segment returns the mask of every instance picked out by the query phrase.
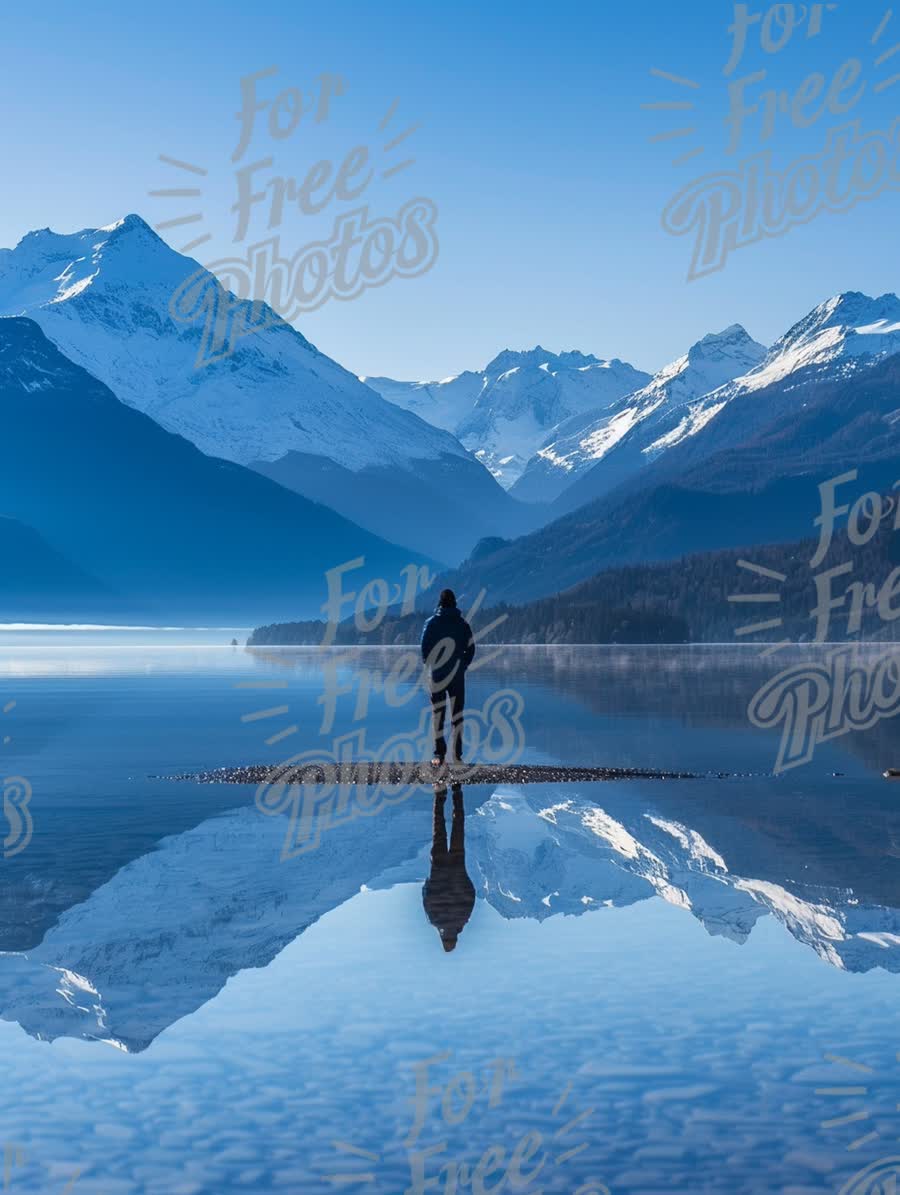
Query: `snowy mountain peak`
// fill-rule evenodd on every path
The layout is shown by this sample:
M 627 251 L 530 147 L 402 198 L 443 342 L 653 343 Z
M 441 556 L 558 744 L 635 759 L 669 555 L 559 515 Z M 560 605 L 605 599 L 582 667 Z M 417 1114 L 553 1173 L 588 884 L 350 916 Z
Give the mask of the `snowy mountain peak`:
M 163 314 L 168 316 L 168 299 L 182 281 L 200 268 L 197 263 L 176 253 L 139 216 L 131 214 L 107 226 L 65 234 L 43 229 L 27 233 L 13 249 L 0 249 L 0 315 L 35 314 L 36 309 L 64 302 L 88 291 L 129 291 L 133 305 L 138 291 L 150 287 L 166 289 L 166 304 Z M 186 330 L 172 323 L 171 333 L 189 338 Z M 123 302 L 124 292 L 113 302 Z
M 98 231 L 108 232 L 110 233 L 117 232 L 140 231 L 145 232 L 157 239 L 159 239 L 148 223 L 135 213 L 130 213 L 109 225 L 101 227 Z
M 548 438 L 528 463 L 513 493 L 527 501 L 553 500 L 577 479 L 623 444 L 649 434 L 651 441 L 656 437 L 652 430 L 672 418 L 681 418 L 674 414 L 707 393 L 756 368 L 766 357 L 766 347 L 753 340 L 741 324 L 732 324 L 720 332 L 707 334 L 690 348 L 686 354 L 667 365 L 643 385 L 632 390 L 603 410 L 589 411 L 568 421 L 556 429 L 556 435 Z M 633 457 L 631 467 L 640 467 L 643 458 L 638 454 Z
M 446 455 L 472 459 L 453 437 L 386 402 L 272 313 L 272 325 L 236 341 L 232 354 L 201 369 L 194 368 L 202 325 L 176 323 L 169 304 L 178 287 L 202 268 L 167 245 L 139 215 L 133 213 L 105 226 L 62 235 L 45 228 L 25 235 L 14 249 L 0 249 L 0 316 L 29 315 L 65 355 L 103 381 L 121 400 L 151 415 L 168 430 L 182 434 L 207 454 L 246 464 L 276 461 L 291 451 L 330 459 L 353 471 L 368 467 L 405 467 L 410 460 L 434 460 Z M 224 292 L 210 273 L 210 288 Z
M 839 294 L 826 301 L 817 308 L 816 312 L 827 312 L 829 316 L 838 318 L 841 323 L 852 324 L 862 319 L 875 320 L 885 318 L 897 318 L 900 314 L 900 300 L 896 294 L 887 292 L 877 298 L 873 298 L 861 292 L 852 291 Z
M 791 328 L 773 347 L 772 354 L 781 353 L 802 342 L 808 342 L 831 328 L 846 331 L 880 325 L 900 325 L 900 300 L 895 294 L 887 293 L 875 299 L 860 292 L 852 291 L 836 295 L 818 305 L 806 316 Z
M 577 368 L 600 363 L 599 359 L 591 354 L 585 354 L 577 350 L 564 351 L 558 354 L 545 349 L 537 344 L 532 350 L 520 350 L 504 349 L 487 364 L 482 372 L 487 377 L 495 378 L 511 370 L 528 366 L 534 367 L 549 366 L 551 371 L 560 368 Z
M 730 325 L 722 331 L 718 333 L 708 333 L 702 338 L 702 342 L 724 340 L 736 338 L 746 340 L 750 339 L 749 334 L 743 326 L 739 323 L 735 323 Z
M 496 374 L 508 371 L 511 368 L 534 361 L 534 362 L 547 360 L 552 355 L 540 345 L 536 345 L 532 350 L 515 350 L 508 348 L 501 350 L 484 368 L 483 372 L 489 374 Z
M 900 351 L 900 300 L 893 293 L 874 298 L 853 290 L 828 298 L 791 327 L 754 366 L 733 373 L 731 379 L 723 378 L 718 386 L 710 385 L 685 410 L 665 412 L 655 426 L 647 425 L 653 439 L 643 436 L 640 446 L 641 458 L 648 463 L 674 447 L 692 441 L 697 460 L 706 452 L 739 444 L 748 426 L 757 426 L 762 413 L 792 410 L 798 388 L 841 380 Z M 734 401 L 753 396 L 744 419 L 731 408 Z M 763 411 L 756 406 L 763 391 L 769 391 Z M 732 412 L 724 426 L 718 416 L 728 407 Z
M 820 304 L 787 331 L 772 347 L 764 362 L 757 368 L 735 382 L 737 391 L 757 391 L 778 382 L 794 383 L 815 376 L 843 377 L 858 368 L 863 358 L 869 363 L 900 351 L 900 299 L 890 292 L 875 299 L 860 292 L 851 291 L 836 295 Z
M 740 357 L 753 364 L 758 363 L 766 353 L 765 347 L 756 343 L 741 324 L 733 324 L 720 332 L 707 334 L 689 349 L 687 356 L 690 361 L 695 361 L 700 359 L 711 360 Z
M 60 233 L 48 228 L 37 229 L 25 233 L 13 250 L 2 250 L 5 255 L 14 254 L 20 259 L 29 258 L 51 257 L 64 252 L 86 252 L 91 249 L 99 251 L 105 244 L 129 235 L 145 236 L 163 247 L 168 248 L 162 240 L 142 218 L 135 214 L 129 214 L 108 225 L 95 228 L 86 228 L 73 233 Z
M 607 361 L 573 349 L 555 355 L 539 345 L 530 350 L 503 349 L 481 372 L 469 371 L 440 383 L 403 383 L 384 378 L 366 379 L 382 396 L 455 433 L 505 487 L 513 486 L 532 456 L 560 424 L 589 410 L 598 412 L 649 381 L 649 375 L 616 358 Z

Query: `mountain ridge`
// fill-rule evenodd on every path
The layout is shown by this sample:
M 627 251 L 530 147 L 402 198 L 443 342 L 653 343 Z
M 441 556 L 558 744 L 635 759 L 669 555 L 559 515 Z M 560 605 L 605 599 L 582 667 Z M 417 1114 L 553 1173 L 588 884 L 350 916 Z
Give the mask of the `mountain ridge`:
M 900 300 L 893 294 L 874 299 L 859 292 L 845 292 L 821 302 L 777 340 L 757 367 L 679 407 L 665 409 L 646 431 L 639 427 L 630 432 L 611 455 L 578 480 L 554 506 L 557 512 L 569 511 L 611 491 L 645 465 L 671 458 L 669 472 L 688 461 L 697 464 L 719 449 L 736 446 L 777 417 L 790 413 L 803 401 L 797 392 L 849 379 L 900 352 Z
M 183 436 L 207 455 L 255 469 L 307 498 L 328 504 L 349 519 L 385 538 L 449 563 L 461 558 L 483 534 L 520 532 L 531 522 L 453 435 L 384 400 L 264 305 L 254 305 L 259 329 L 234 341 L 230 352 L 197 368 L 197 358 L 207 326 L 228 311 L 232 330 L 252 305 L 238 303 L 209 271 L 169 247 L 139 216 L 132 214 L 110 225 L 63 235 L 42 229 L 25 235 L 14 249 L 0 250 L 0 315 L 33 317 L 66 356 L 106 384 L 121 401 L 144 412 L 168 431 Z M 468 517 L 451 524 L 438 544 L 425 514 L 439 497 L 431 473 L 455 489 Z M 172 299 L 192 280 L 198 323 L 177 323 L 172 316 Z
M 753 340 L 741 324 L 733 324 L 718 333 L 708 333 L 689 348 L 688 352 L 665 366 L 641 388 L 625 396 L 603 413 L 592 412 L 557 429 L 557 438 L 545 444 L 529 462 L 511 493 L 528 501 L 562 500 L 560 505 L 569 510 L 582 503 L 568 494 L 580 477 L 597 469 L 595 476 L 615 475 L 618 480 L 644 466 L 644 459 L 625 452 L 625 460 L 618 470 L 606 458 L 624 455 L 619 446 L 673 411 L 708 393 L 762 360 L 766 352 L 765 347 Z
M 604 359 L 572 349 L 555 354 L 538 346 L 529 350 L 502 349 L 481 371 L 467 371 L 436 382 L 401 382 L 386 378 L 366 377 L 366 381 L 388 400 L 452 430 L 507 488 L 513 486 L 530 458 L 557 424 L 585 411 L 602 408 L 648 381 L 650 376 L 618 358 Z
M 704 434 L 708 443 L 688 442 L 613 489 L 521 538 L 496 545 L 496 550 L 464 564 L 438 581 L 463 593 L 487 588 L 491 605 L 507 600 L 516 604 L 557 593 L 609 567 L 669 560 L 691 553 L 798 540 L 813 533 L 819 505 L 818 484 L 855 466 L 859 474 L 853 493 L 871 490 L 889 494 L 900 475 L 900 434 L 895 413 L 900 407 L 900 354 L 894 354 L 839 381 L 810 380 L 802 406 L 786 396 L 779 383 L 747 400 L 760 421 L 750 429 L 737 402 L 717 417 Z

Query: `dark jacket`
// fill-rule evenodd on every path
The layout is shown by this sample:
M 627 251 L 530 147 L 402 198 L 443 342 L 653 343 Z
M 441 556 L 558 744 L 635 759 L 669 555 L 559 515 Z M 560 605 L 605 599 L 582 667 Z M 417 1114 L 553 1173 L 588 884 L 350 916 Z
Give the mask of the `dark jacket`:
M 475 655 L 475 644 L 471 628 L 457 607 L 440 607 L 426 622 L 422 633 L 421 648 L 423 661 L 430 664 L 432 681 L 441 684 L 462 675 L 472 662 Z

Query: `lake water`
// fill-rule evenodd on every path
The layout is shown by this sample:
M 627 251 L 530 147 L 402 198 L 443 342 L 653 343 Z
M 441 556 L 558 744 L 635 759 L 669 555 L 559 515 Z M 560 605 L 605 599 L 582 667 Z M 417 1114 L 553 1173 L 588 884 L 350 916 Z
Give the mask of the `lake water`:
M 900 789 L 880 774 L 900 762 L 897 719 L 819 745 L 808 763 L 773 775 L 780 732 L 751 726 L 746 709 L 757 688 L 788 664 L 816 659 L 816 648 L 763 660 L 753 648 L 506 648 L 469 677 L 469 708 L 478 711 L 501 688 L 520 693 L 523 761 L 702 772 L 698 780 L 466 788 L 436 812 L 427 790 L 322 829 L 316 849 L 290 849 L 290 814 L 265 815 L 253 787 L 170 780 L 169 776 L 231 765 L 278 762 L 363 730 L 358 749 L 370 751 L 419 722 L 423 696 L 407 681 L 380 690 L 399 653 L 368 648 L 329 656 L 311 649 L 254 651 L 171 639 L 150 645 L 8 633 L 0 655 L 0 774 L 8 780 L 7 857 L 0 860 L 0 1134 L 6 1187 L 13 1192 L 168 1193 L 295 1192 L 788 1192 L 889 1191 L 900 1150 Z M 333 725 L 321 734 L 327 687 L 334 692 Z M 364 719 L 353 717 L 360 691 L 370 693 Z M 18 798 L 23 780 L 33 793 L 26 812 Z

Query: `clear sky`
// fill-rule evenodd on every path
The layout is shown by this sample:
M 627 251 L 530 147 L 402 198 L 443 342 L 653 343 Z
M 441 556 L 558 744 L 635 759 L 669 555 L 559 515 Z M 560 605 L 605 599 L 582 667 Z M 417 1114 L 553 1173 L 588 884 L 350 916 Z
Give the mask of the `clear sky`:
M 368 145 L 376 170 L 363 195 L 351 200 L 334 194 L 316 216 L 287 203 L 278 233 L 283 258 L 330 236 L 335 218 L 364 203 L 371 219 L 392 217 L 410 198 L 425 197 L 437 206 L 438 259 L 422 277 L 391 280 L 351 301 L 332 300 L 295 322 L 311 340 L 355 372 L 432 379 L 484 364 L 503 347 L 577 348 L 654 371 L 705 333 L 738 321 L 767 343 L 826 296 L 849 288 L 876 294 L 898 289 L 898 196 L 896 188 L 735 251 L 718 272 L 688 282 L 692 237 L 666 233 L 660 219 L 668 200 L 700 175 L 737 169 L 740 160 L 769 148 L 773 170 L 822 151 L 829 129 L 857 118 L 864 133 L 888 129 L 900 108 L 900 83 L 875 91 L 900 71 L 900 15 L 884 24 L 887 3 L 868 0 L 807 7 L 806 23 L 788 36 L 773 18 L 761 45 L 762 22 L 750 25 L 743 57 L 727 77 L 735 6 L 719 0 L 557 3 L 311 3 L 276 0 L 256 7 L 227 0 L 142 5 L 51 1 L 18 8 L 3 30 L 4 185 L 0 214 L 0 245 L 12 246 L 29 229 L 48 226 L 60 231 L 103 225 L 135 210 L 153 224 L 198 212 L 203 219 L 161 233 L 176 247 L 210 233 L 193 254 L 205 264 L 245 254 L 249 245 L 270 236 L 265 205 L 254 204 L 245 240 L 235 244 L 236 169 L 271 155 L 273 163 L 253 176 L 258 190 L 275 176 L 303 179 L 318 160 L 332 160 L 335 170 L 355 146 Z M 242 78 L 273 67 L 278 73 L 257 84 L 261 100 L 298 87 L 310 105 L 289 137 L 273 139 L 263 109 L 248 147 L 236 163 Z M 812 71 L 826 76 L 820 92 L 814 79 L 795 106 L 800 128 L 780 104 L 766 141 L 760 113 L 748 116 L 736 151 L 728 153 L 729 82 L 765 70 L 765 77 L 745 86 L 749 105 L 768 87 L 795 93 Z M 341 76 L 347 86 L 318 124 L 310 98 L 323 72 Z M 150 197 L 150 190 L 186 187 L 200 189 L 200 197 Z M 202 177 L 159 161 L 160 153 L 205 168 Z M 653 136 L 685 127 L 696 132 L 658 142 Z M 860 64 L 834 82 L 835 71 L 855 56 Z M 381 172 L 411 157 L 415 163 L 387 178 Z M 420 126 L 393 149 L 383 148 L 412 125 Z M 650 103 L 694 104 L 692 108 L 646 109 Z M 676 166 L 672 161 L 702 146 L 705 150 Z M 821 32 L 807 35 L 821 8 Z M 278 111 L 290 118 L 289 96 Z

